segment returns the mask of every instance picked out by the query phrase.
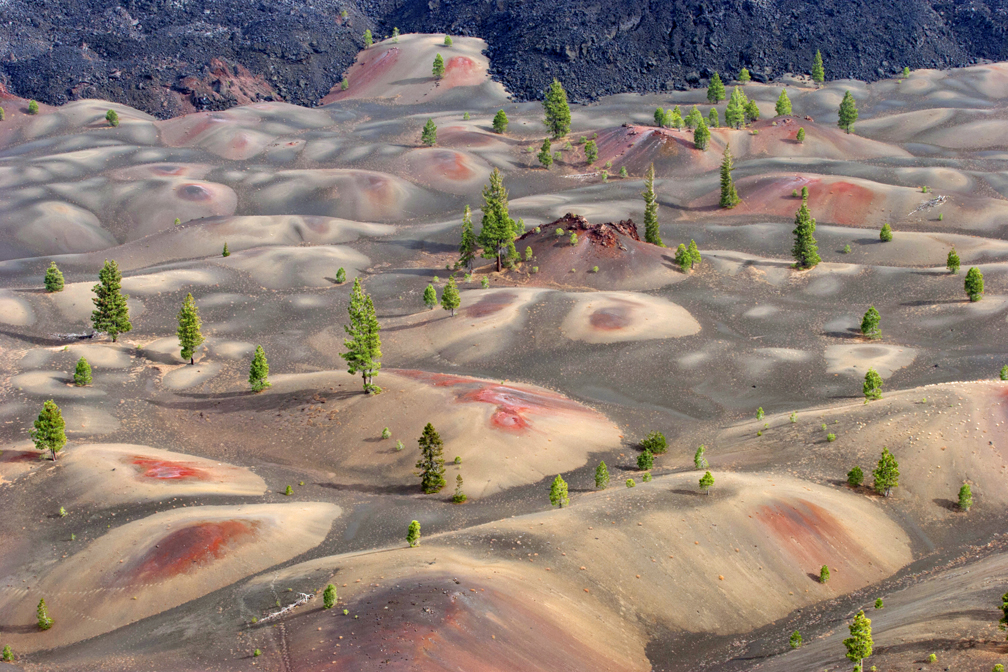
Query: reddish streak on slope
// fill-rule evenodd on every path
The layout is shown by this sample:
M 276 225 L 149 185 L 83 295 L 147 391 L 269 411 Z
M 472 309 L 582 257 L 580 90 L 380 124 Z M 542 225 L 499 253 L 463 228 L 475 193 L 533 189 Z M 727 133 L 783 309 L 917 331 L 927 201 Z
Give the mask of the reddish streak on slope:
M 632 323 L 629 306 L 610 306 L 595 310 L 589 317 L 590 324 L 594 329 L 602 331 L 614 331 L 626 328 Z
M 464 56 L 456 56 L 449 59 L 446 65 L 445 75 L 439 85 L 448 87 L 463 86 L 472 86 L 479 85 L 484 80 L 484 72 L 471 58 Z
M 349 87 L 346 91 L 341 90 L 341 83 L 337 83 L 322 100 L 323 105 L 345 98 L 354 97 L 369 97 L 377 95 L 380 87 L 374 86 L 380 78 L 392 68 L 398 60 L 401 50 L 397 47 L 392 47 L 382 52 L 367 50 L 362 53 L 358 62 L 354 64 L 347 73 Z
M 513 303 L 517 299 L 516 295 L 510 292 L 496 292 L 481 299 L 476 303 L 463 309 L 463 312 L 470 317 L 479 318 L 485 317 L 497 313 Z
M 49 455 L 48 450 L 44 453 L 36 450 L 29 451 L 5 450 L 0 452 L 0 462 L 9 463 L 36 462 L 40 460 L 42 456 Z
M 147 583 L 161 581 L 185 574 L 223 557 L 236 546 L 251 541 L 257 534 L 260 523 L 254 520 L 225 520 L 190 524 L 163 537 L 131 565 L 124 577 L 130 583 Z
M 839 224 L 850 225 L 862 224 L 865 220 L 870 206 L 874 199 L 874 195 L 872 191 L 864 187 L 843 181 L 822 184 L 819 190 L 814 193 L 810 189 L 810 207 L 814 212 L 817 207 L 830 214 L 828 219 Z
M 858 542 L 850 536 L 845 527 L 826 509 L 805 500 L 798 499 L 791 502 L 782 502 L 760 507 L 755 513 L 763 527 L 778 540 L 782 549 L 801 566 L 816 571 L 823 563 L 823 558 L 833 558 L 837 564 L 854 565 L 865 565 L 870 560 Z M 848 580 L 856 579 L 851 572 L 844 572 L 844 578 Z
M 203 470 L 190 466 L 185 463 L 166 460 L 159 460 L 142 456 L 134 456 L 131 463 L 139 468 L 138 475 L 142 477 L 160 480 L 174 480 L 193 479 L 205 481 L 211 480 L 210 474 Z
M 445 176 L 446 178 L 457 181 L 466 181 L 471 179 L 473 175 L 473 170 L 469 167 L 465 156 L 461 153 L 448 150 L 436 150 L 431 153 L 431 168 Z

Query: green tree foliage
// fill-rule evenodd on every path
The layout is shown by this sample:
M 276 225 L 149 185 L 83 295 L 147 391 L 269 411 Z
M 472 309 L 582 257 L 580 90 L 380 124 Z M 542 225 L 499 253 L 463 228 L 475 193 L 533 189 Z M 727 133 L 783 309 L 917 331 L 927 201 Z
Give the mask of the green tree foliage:
M 34 100 L 30 100 L 28 106 L 28 115 L 35 115 L 39 112 L 39 107 L 38 103 Z
M 749 100 L 745 107 L 745 118 L 747 124 L 759 120 L 760 116 L 760 111 L 755 100 Z
M 421 483 L 422 491 L 426 494 L 433 494 L 439 492 L 445 485 L 444 472 L 443 441 L 431 423 L 427 423 L 418 442 L 421 456 L 416 465 Z
M 257 345 L 250 367 L 249 377 L 248 380 L 253 392 L 259 392 L 271 386 L 268 380 L 269 370 L 268 362 L 263 349 L 261 345 Z
M 467 501 L 467 495 L 462 491 L 463 481 L 462 474 L 457 474 L 456 481 L 456 488 L 452 498 L 452 503 L 460 504 Z
M 4 108 L 0 107 L 0 121 L 3 121 L 5 118 L 5 113 Z
M 846 657 L 855 663 L 855 668 L 860 672 L 863 668 L 863 660 L 871 655 L 873 644 L 871 629 L 871 622 L 861 610 L 856 614 L 852 623 L 849 627 L 850 637 L 846 638 L 843 642 L 847 650 Z
M 667 450 L 667 440 L 663 433 L 656 431 L 652 431 L 639 443 L 643 450 L 652 452 L 654 454 L 664 454 Z
M 674 257 L 675 263 L 679 266 L 683 273 L 687 273 L 691 269 L 692 260 L 685 245 L 686 244 L 680 244 L 677 249 Z
M 62 291 L 64 288 L 64 277 L 54 261 L 52 261 L 47 269 L 44 279 L 44 286 L 46 291 L 50 293 Z
M 910 73 L 910 69 L 908 66 L 904 66 L 903 70 L 902 71 L 902 76 L 904 79 L 909 77 Z
M 685 123 L 682 117 L 680 108 L 676 105 L 673 109 L 667 112 L 666 121 L 665 126 L 680 130 L 684 127 Z
M 709 84 L 707 91 L 707 99 L 710 103 L 715 105 L 719 102 L 725 99 L 726 95 L 725 87 L 718 73 L 716 71 L 711 78 Z
M 664 247 L 664 244 L 661 238 L 659 224 L 657 215 L 658 205 L 654 188 L 654 166 L 652 162 L 647 172 L 645 178 L 645 188 L 642 193 L 645 203 L 644 219 L 645 229 L 645 242 Z
M 422 144 L 429 146 L 434 146 L 437 142 L 437 127 L 431 118 L 429 117 L 422 130 L 421 139 Z
M 607 466 L 604 461 L 601 461 L 597 467 L 595 473 L 595 487 L 600 490 L 605 489 L 608 487 L 610 480 L 609 472 Z
M 796 262 L 796 267 L 800 269 L 810 269 L 822 261 L 818 254 L 817 242 L 814 236 L 816 225 L 816 221 L 811 215 L 803 196 L 803 202 L 799 210 L 796 214 L 795 225 L 793 232 L 795 239 L 792 254 Z
M 502 267 L 502 257 L 510 261 L 518 256 L 514 243 L 516 236 L 522 233 L 517 223 L 508 214 L 508 193 L 503 184 L 503 176 L 497 167 L 490 175 L 489 184 L 481 191 L 484 203 L 481 229 L 477 241 L 483 249 L 483 257 L 491 259 L 496 258 L 498 272 Z
M 95 296 L 92 300 L 96 308 L 92 313 L 92 324 L 95 331 L 106 333 L 116 342 L 118 335 L 133 330 L 129 319 L 128 296 L 121 293 L 121 274 L 115 261 L 106 260 L 102 269 L 99 274 L 99 283 L 92 288 Z
M 797 132 L 796 136 L 796 140 L 800 145 L 804 142 L 806 135 L 804 128 L 800 127 Z
M 765 416 L 765 413 L 762 407 L 758 407 L 756 414 L 756 419 L 759 420 L 763 420 Z
M 585 143 L 584 150 L 587 164 L 590 165 L 594 163 L 598 156 L 598 149 L 595 140 L 590 140 Z
M 628 176 L 628 172 L 625 166 L 621 166 L 619 173 L 620 177 L 623 178 L 627 178 Z
M 830 578 L 830 573 L 829 569 L 827 565 L 823 565 L 821 568 L 819 578 L 821 584 L 824 584 L 828 582 Z
M 790 634 L 789 642 L 791 649 L 796 649 L 802 646 L 803 641 L 800 633 L 797 629 Z
M 792 114 L 792 104 L 786 92 L 786 89 L 782 89 L 778 99 L 775 105 L 776 116 L 787 116 Z
M 399 27 L 394 27 L 391 35 L 393 44 L 394 43 L 398 43 L 399 41 L 400 32 L 398 28 Z
M 346 360 L 349 374 L 362 374 L 364 393 L 380 392 L 381 388 L 373 384 L 374 377 L 381 368 L 380 360 L 381 356 L 380 327 L 371 297 L 364 291 L 358 276 L 355 280 L 352 288 L 348 310 L 350 321 L 344 328 L 348 338 L 344 339 L 345 352 L 340 355 Z
M 871 339 L 881 339 L 880 320 L 880 314 L 874 306 L 870 306 L 863 318 L 861 325 L 861 331 L 864 336 Z
M 735 87 L 733 90 L 727 106 L 725 114 L 726 124 L 731 128 L 739 129 L 744 125 L 746 118 L 746 108 L 749 101 L 745 95 L 739 87 Z
M 711 135 L 707 125 L 706 125 L 701 117 L 698 124 L 695 129 L 694 134 L 694 142 L 696 149 L 703 151 L 707 150 L 709 146 Z
M 701 263 L 702 258 L 695 241 L 691 239 L 690 243 L 688 247 L 688 252 L 690 256 L 691 262 L 691 269 L 697 264 Z
M 876 609 L 880 609 L 884 608 L 884 603 L 882 598 L 878 598 L 875 600 L 874 607 Z
M 453 46 L 453 41 L 451 37 L 452 36 L 446 35 L 444 41 L 444 46 L 449 47 Z
M 335 280 L 337 284 L 343 284 L 346 280 L 346 273 L 344 268 L 340 267 L 337 272 Z
M 714 484 L 714 478 L 710 471 L 706 471 L 699 481 L 699 487 L 705 490 L 708 497 L 710 489 Z
M 577 245 L 578 241 L 578 237 L 576 232 L 571 232 L 569 240 L 570 244 L 572 247 Z
M 960 267 L 960 259 L 954 247 L 948 252 L 946 266 L 951 274 L 958 274 Z
M 546 138 L 543 142 L 541 149 L 537 157 L 540 163 L 544 168 L 549 169 L 554 160 L 553 158 L 550 139 Z
M 92 384 L 92 372 L 91 367 L 86 358 L 81 357 L 76 364 L 74 376 L 74 384 L 77 386 L 86 386 Z
M 47 630 L 51 628 L 54 622 L 49 616 L 44 598 L 38 603 L 37 610 L 37 622 L 39 630 Z
M 1000 372 L 1000 379 L 1003 381 L 1008 381 L 1008 365 L 1004 365 L 1006 366 L 1003 366 Z
M 500 109 L 495 115 L 492 124 L 494 131 L 499 134 L 504 134 L 507 130 L 509 120 L 504 110 Z
M 743 66 L 740 71 L 737 78 L 743 85 L 751 81 L 751 76 L 749 70 Z
M 224 246 L 222 252 L 222 257 L 226 257 L 230 256 L 230 252 L 228 248 L 227 242 L 225 240 Z
M 460 244 L 459 245 L 459 264 L 471 272 L 473 263 L 478 248 L 478 244 L 472 223 L 470 207 L 466 205 L 464 210 Z
M 330 583 L 326 587 L 323 594 L 323 605 L 324 609 L 330 609 L 337 603 L 337 590 L 335 585 Z
M 697 449 L 694 456 L 694 465 L 697 470 L 705 470 L 710 466 L 705 456 L 706 449 L 704 445 L 700 445 Z
M 649 450 L 645 450 L 638 456 L 637 463 L 638 468 L 643 471 L 647 471 L 653 468 L 654 462 L 654 454 Z
M 460 296 L 454 275 L 449 280 L 444 289 L 442 294 L 441 305 L 444 310 L 450 311 L 452 317 L 454 317 L 455 311 L 460 306 Z
M 435 79 L 439 80 L 443 78 L 445 73 L 445 64 L 442 56 L 438 53 L 435 57 L 432 67 L 432 74 Z
M 117 127 L 120 122 L 118 115 L 114 110 L 110 109 L 106 112 L 105 118 L 109 125 L 113 127 Z
M 190 359 L 190 365 L 194 364 L 194 355 L 196 350 L 205 340 L 201 332 L 201 319 L 193 298 L 192 294 L 188 293 L 177 316 L 178 322 L 177 334 L 181 349 L 181 357 Z
M 554 138 L 561 138 L 570 131 L 571 115 L 566 93 L 558 80 L 554 79 L 552 83 L 547 89 L 544 95 L 543 107 L 544 111 L 544 122 Z
M 992 669 L 992 672 L 1005 672 L 1005 668 L 1003 664 L 999 663 L 997 665 L 996 663 Z M 905 71 L 909 70 L 905 68 Z
M 881 242 L 887 243 L 892 241 L 893 237 L 892 229 L 889 223 L 884 223 L 880 231 L 879 237 Z
M 421 534 L 421 528 L 419 523 L 417 520 L 413 520 L 408 527 L 407 540 L 410 547 L 415 547 L 419 545 Z
M 892 489 L 899 486 L 899 469 L 898 464 L 893 454 L 885 446 L 876 468 L 873 472 L 874 482 L 874 488 L 877 493 L 886 497 L 890 496 Z
M 964 283 L 964 289 L 970 301 L 975 302 L 981 300 L 984 290 L 984 281 L 982 273 L 978 267 L 971 267 L 967 272 Z
M 725 208 L 734 208 L 740 201 L 732 178 L 733 164 L 733 158 L 730 149 L 730 142 L 725 146 L 720 171 L 720 182 L 721 186 L 720 207 Z
M 1008 629 L 1008 593 L 1005 593 L 1002 597 L 1002 602 L 1001 609 L 1003 613 L 1003 617 L 999 621 L 1000 627 L 1003 629 Z
M 973 503 L 971 488 L 968 483 L 964 483 L 961 487 L 958 494 L 958 504 L 961 511 L 969 511 Z
M 691 130 L 696 129 L 703 121 L 703 115 L 695 105 L 684 119 L 685 126 Z
M 665 120 L 666 118 L 664 109 L 660 107 L 657 107 L 654 114 L 655 123 L 657 127 L 662 128 L 666 126 Z
M 712 107 L 708 115 L 707 123 L 710 128 L 718 128 L 720 124 L 720 120 L 718 112 L 716 108 Z
M 59 408 L 53 400 L 45 401 L 38 417 L 33 423 L 33 427 L 29 433 L 37 449 L 43 452 L 48 451 L 53 461 L 57 459 L 57 454 L 62 450 L 67 441 L 65 430 L 65 422 Z
M 366 49 L 373 45 L 373 38 L 370 29 L 365 29 L 363 36 L 363 41 Z
M 882 386 L 883 382 L 880 376 L 874 368 L 869 368 L 865 375 L 863 387 L 863 391 L 866 401 L 877 400 L 882 397 Z
M 811 73 L 813 81 L 818 85 L 824 84 L 825 76 L 822 57 L 820 52 L 818 49 L 814 58 Z
M 569 504 L 568 486 L 559 473 L 551 484 L 549 496 L 550 500 L 552 506 L 557 506 L 561 508 Z
M 855 100 L 850 91 L 846 91 L 839 108 L 838 127 L 845 130 L 849 135 L 858 117 L 858 112 Z
M 13 662 L 14 658 L 12 650 L 9 645 L 5 645 L 0 656 L 0 660 L 4 662 Z
M 428 309 L 432 309 L 438 304 L 436 291 L 432 283 L 430 284 L 424 289 L 423 300 Z
M 341 91 L 345 91 L 349 89 L 349 80 L 347 76 L 344 76 L 341 81 L 340 85 Z
M 858 487 L 862 485 L 864 480 L 864 474 L 860 466 L 855 465 L 848 473 L 847 476 L 848 484 L 854 487 Z

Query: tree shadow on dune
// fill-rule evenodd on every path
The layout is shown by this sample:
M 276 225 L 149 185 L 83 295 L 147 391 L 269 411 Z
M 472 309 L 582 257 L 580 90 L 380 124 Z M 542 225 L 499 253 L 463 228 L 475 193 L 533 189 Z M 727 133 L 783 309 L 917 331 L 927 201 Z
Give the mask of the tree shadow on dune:
M 967 303 L 967 300 L 963 299 L 952 299 L 948 300 L 923 300 L 904 302 L 899 304 L 900 306 L 907 307 L 923 307 L 935 305 L 950 305 Z
M 943 498 L 936 498 L 932 500 L 934 504 L 949 511 L 956 513 L 960 512 L 958 502 L 949 499 Z
M 7 329 L 0 329 L 0 335 L 6 336 L 12 339 L 44 347 L 53 347 L 66 345 L 83 340 L 93 340 L 90 336 L 85 336 L 69 335 L 65 338 L 55 337 L 35 336 L 21 333 Z
M 419 484 L 401 485 L 378 485 L 356 484 L 345 484 L 317 482 L 316 486 L 343 492 L 354 492 L 364 494 L 387 495 L 401 495 L 405 496 L 419 494 Z
M 845 331 L 824 331 L 821 335 L 828 337 L 851 340 L 857 340 L 863 337 L 862 332 L 858 329 L 850 328 Z
M 164 409 L 195 411 L 210 411 L 222 413 L 247 412 L 262 412 L 282 410 L 307 404 L 334 401 L 342 401 L 364 393 L 358 389 L 333 391 L 307 389 L 286 393 L 260 394 L 249 390 L 240 392 L 203 394 L 195 393 L 181 393 L 174 396 L 185 398 L 178 401 L 163 401 L 152 399 L 145 400 L 150 404 Z

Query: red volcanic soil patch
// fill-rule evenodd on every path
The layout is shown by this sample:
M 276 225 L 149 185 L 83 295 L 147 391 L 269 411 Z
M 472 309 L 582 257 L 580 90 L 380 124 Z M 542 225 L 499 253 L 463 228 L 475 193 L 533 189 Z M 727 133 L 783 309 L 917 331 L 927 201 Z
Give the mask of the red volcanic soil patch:
M 691 134 L 672 130 L 646 126 L 626 125 L 621 127 L 606 129 L 600 132 L 597 141 L 599 155 L 597 161 L 600 165 L 612 160 L 614 167 L 625 166 L 633 173 L 642 173 L 652 163 L 660 163 L 672 161 L 685 163 L 687 168 L 691 163 L 690 159 L 701 156 L 695 152 Z
M 878 213 L 883 195 L 865 186 L 838 179 L 796 175 L 773 175 L 741 179 L 737 184 L 742 201 L 737 209 L 737 214 L 751 215 L 755 213 L 791 217 L 801 206 L 800 200 L 791 195 L 795 191 L 801 192 L 802 186 L 809 189 L 809 207 L 814 217 L 819 221 L 851 226 L 871 225 L 873 213 Z M 719 192 L 711 192 L 692 204 L 720 213 L 717 203 Z
M 224 556 L 235 547 L 255 539 L 259 525 L 257 520 L 225 520 L 192 524 L 170 533 L 162 538 L 133 563 L 119 579 L 128 583 L 141 584 L 161 581 L 188 573 Z
M 438 140 L 439 144 L 448 146 L 470 148 L 488 146 L 501 140 L 486 133 L 472 131 L 463 126 L 449 126 L 447 127 L 438 129 Z
M 858 541 L 850 536 L 846 528 L 826 509 L 805 500 L 799 499 L 790 504 L 763 505 L 755 512 L 755 516 L 769 533 L 778 540 L 780 546 L 797 562 L 812 569 L 818 569 L 823 563 L 823 558 L 836 558 L 842 553 L 844 565 L 867 565 L 870 558 L 864 554 Z
M 464 315 L 475 318 L 482 318 L 496 313 L 511 305 L 516 301 L 517 297 L 514 293 L 501 291 L 491 294 L 482 298 L 476 303 L 465 308 L 461 311 Z
M 626 328 L 632 323 L 631 312 L 629 306 L 608 306 L 596 310 L 592 312 L 589 318 L 589 322 L 592 328 L 602 331 L 615 331 Z
M 475 86 L 481 84 L 484 78 L 484 71 L 477 63 L 467 56 L 456 56 L 449 59 L 446 65 L 445 74 L 439 85 L 448 87 L 463 86 Z
M 176 195 L 183 200 L 193 202 L 204 202 L 213 200 L 213 195 L 212 191 L 203 185 L 192 183 L 179 185 L 175 189 Z
M 473 177 L 474 172 L 467 164 L 466 157 L 460 153 L 449 150 L 438 150 L 431 153 L 431 168 L 449 179 L 457 181 L 468 181 Z
M 345 98 L 373 95 L 374 84 L 394 66 L 398 60 L 401 53 L 399 47 L 392 47 L 380 53 L 376 50 L 372 52 L 364 51 L 356 62 L 346 74 L 351 87 L 346 90 L 341 90 L 341 83 L 337 83 L 322 100 L 322 104 L 327 104 Z
M 138 476 L 157 480 L 186 480 L 191 479 L 205 481 L 211 480 L 210 474 L 203 470 L 191 466 L 185 463 L 166 460 L 159 460 L 141 456 L 134 456 L 130 461 L 137 469 Z
M 0 452 L 0 463 L 16 463 L 35 462 L 39 461 L 44 454 L 40 451 L 36 450 L 25 451 L 13 450 L 4 450 Z

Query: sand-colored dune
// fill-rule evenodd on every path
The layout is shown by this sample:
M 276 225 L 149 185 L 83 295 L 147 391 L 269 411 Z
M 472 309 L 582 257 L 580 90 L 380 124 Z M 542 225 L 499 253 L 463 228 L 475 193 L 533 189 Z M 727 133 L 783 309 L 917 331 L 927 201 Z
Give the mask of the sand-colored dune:
M 700 324 L 683 308 L 663 298 L 629 292 L 593 292 L 573 295 L 575 304 L 564 320 L 561 331 L 567 338 L 590 343 L 612 343 L 652 339 L 676 338 L 695 334 L 700 331 Z

